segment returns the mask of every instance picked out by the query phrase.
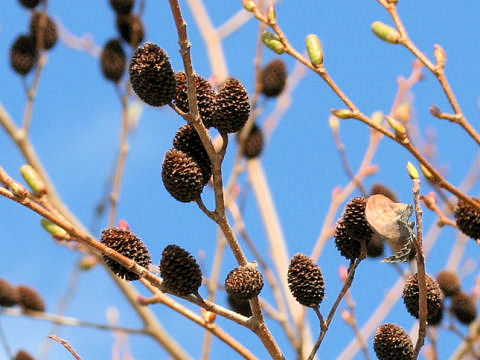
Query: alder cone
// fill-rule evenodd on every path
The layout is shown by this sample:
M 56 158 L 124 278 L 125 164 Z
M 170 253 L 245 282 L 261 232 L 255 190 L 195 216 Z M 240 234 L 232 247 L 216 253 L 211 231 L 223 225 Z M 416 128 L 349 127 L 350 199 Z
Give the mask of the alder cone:
M 147 248 L 140 238 L 139 238 L 132 232 L 126 229 L 114 228 L 106 228 L 102 233 L 101 242 L 106 246 L 112 249 L 126 257 L 134 261 L 139 265 L 146 268 L 151 264 L 151 257 Z M 106 255 L 103 255 L 104 262 L 114 274 L 128 281 L 138 280 L 139 276 L 135 273 L 129 270 Z
M 432 277 L 425 273 L 426 279 L 426 284 L 427 292 L 426 296 L 427 300 L 427 323 L 433 323 L 438 322 L 438 312 L 442 310 L 443 302 L 441 290 L 437 282 Z M 409 313 L 416 318 L 419 319 L 419 297 L 418 274 L 416 273 L 409 276 L 404 286 L 403 293 L 403 297 L 404 303 Z
M 194 79 L 196 90 L 198 109 L 203 123 L 206 128 L 209 128 L 213 126 L 213 116 L 215 112 L 216 100 L 216 94 L 210 83 L 205 79 L 199 75 L 195 74 Z M 185 72 L 180 72 L 175 74 L 176 84 L 176 94 L 174 102 L 177 107 L 184 112 L 189 113 L 187 84 Z
M 236 312 L 246 317 L 251 317 L 252 315 L 250 305 L 248 300 L 243 299 L 232 296 L 229 294 L 227 294 L 227 300 L 231 309 Z
M 13 286 L 7 281 L 3 279 L 0 279 L 0 306 L 10 307 L 13 306 L 17 305 L 19 301 L 19 295 L 17 290 L 18 289 Z
M 345 227 L 345 231 L 353 238 L 358 241 L 365 240 L 368 245 L 368 243 L 373 233 L 373 231 L 370 227 L 365 216 L 365 210 L 367 201 L 365 197 L 360 196 L 352 198 L 346 206 L 342 215 L 343 221 Z
M 163 279 L 163 284 L 169 291 L 182 296 L 186 296 L 193 293 L 197 293 L 202 281 L 202 275 L 201 270 L 194 257 L 186 250 L 174 244 L 167 246 L 163 251 L 160 266 L 160 272 Z
M 12 67 L 14 71 L 21 75 L 25 75 L 29 73 L 35 65 L 37 58 L 37 52 L 35 43 L 33 39 L 29 36 L 24 35 L 20 35 L 14 42 L 10 50 L 10 60 Z
M 262 273 L 253 265 L 249 264 L 244 266 L 240 266 L 229 273 L 225 281 L 225 288 L 228 294 L 236 298 L 248 300 L 258 295 L 262 290 L 264 283 Z
M 480 211 L 472 206 L 464 200 L 460 199 L 454 211 L 454 215 L 456 220 L 457 226 L 461 232 L 470 237 L 474 239 L 480 239 Z M 480 202 L 480 198 L 472 198 L 478 202 Z
M 415 360 L 413 344 L 408 334 L 404 329 L 397 325 L 392 323 L 387 323 L 382 325 L 378 328 L 374 338 L 374 350 L 379 360 Z
M 261 153 L 263 149 L 264 143 L 263 133 L 261 129 L 255 124 L 254 124 L 245 140 L 243 150 L 243 155 L 248 159 L 252 159 L 258 157 Z
M 133 47 L 137 47 L 143 40 L 145 36 L 145 32 L 143 24 L 140 17 L 132 13 L 127 14 L 125 15 L 117 13 L 116 23 L 118 31 L 124 41 L 125 41 Z
M 23 7 L 31 9 L 35 8 L 40 2 L 40 0 L 19 0 L 20 3 Z
M 27 352 L 23 350 L 19 350 L 16 354 L 13 360 L 34 360 L 36 359 Z
M 373 234 L 370 239 L 367 245 L 367 256 L 373 258 L 379 257 L 383 254 L 384 250 L 384 243 L 383 239 L 379 236 L 376 236 L 376 234 Z
M 171 149 L 166 154 L 163 162 L 162 171 L 162 179 L 165 187 L 170 194 L 177 200 L 181 202 L 187 202 L 194 201 L 199 198 L 204 186 L 204 175 L 201 168 L 194 158 L 181 150 Z
M 477 307 L 475 302 L 473 298 L 464 292 L 460 292 L 452 297 L 451 309 L 457 319 L 462 323 L 468 325 L 474 321 L 477 315 Z
M 290 291 L 294 298 L 301 304 L 308 307 L 317 307 L 323 300 L 325 292 L 325 285 L 320 267 L 316 264 L 308 256 L 298 253 L 291 260 L 288 271 L 287 276 Z
M 380 194 L 385 196 L 394 202 L 398 202 L 398 199 L 394 191 L 392 190 L 388 187 L 383 184 L 379 183 L 372 185 L 372 187 L 369 195 L 373 195 Z
M 136 49 L 129 66 L 129 71 L 130 81 L 133 89 L 140 99 L 146 103 L 153 106 L 162 106 L 168 104 L 174 99 L 176 90 L 176 83 L 173 70 L 166 52 L 157 45 L 148 41 L 143 46 Z
M 287 78 L 287 71 L 285 63 L 282 59 L 275 59 L 265 66 L 265 67 L 262 71 L 261 78 L 262 92 L 265 96 L 270 97 L 277 97 L 283 90 L 285 86 Z
M 444 295 L 448 297 L 455 295 L 461 291 L 461 284 L 459 276 L 454 272 L 447 270 L 443 270 L 437 274 L 437 281 Z
M 200 167 L 203 175 L 203 185 L 207 184 L 212 174 L 211 163 L 207 153 L 198 134 L 193 126 L 189 124 L 186 124 L 179 128 L 174 138 L 173 143 L 173 147 L 178 150 L 180 150 L 191 156 L 197 163 Z
M 19 304 L 24 310 L 28 311 L 32 311 L 45 312 L 45 304 L 40 294 L 33 288 L 28 286 L 22 285 L 17 286 L 17 290 L 19 298 Z
M 334 235 L 336 248 L 337 248 L 342 256 L 350 260 L 354 260 L 360 257 L 361 253 L 361 246 L 360 242 L 351 237 L 347 231 L 342 217 L 337 222 Z
M 42 24 L 43 30 L 43 44 L 39 45 L 41 49 L 49 50 L 56 44 L 58 37 L 58 33 L 57 28 L 53 20 L 45 13 L 35 11 L 31 19 L 30 26 L 30 31 L 31 35 L 36 43 L 40 38 L 40 27 Z
M 247 91 L 243 85 L 238 79 L 230 78 L 225 83 L 218 92 L 217 97 L 216 111 L 214 117 L 213 126 L 218 129 L 222 133 L 234 133 L 242 129 L 248 119 L 250 110 L 250 105 Z
M 110 4 L 112 8 L 117 14 L 121 14 L 125 15 L 130 13 L 132 11 L 134 4 L 134 0 L 110 0 Z
M 102 51 L 101 56 L 101 64 L 103 75 L 109 80 L 114 82 L 118 82 L 124 74 L 126 67 L 127 61 L 125 53 L 123 49 L 119 40 L 115 39 L 110 39 L 105 45 Z

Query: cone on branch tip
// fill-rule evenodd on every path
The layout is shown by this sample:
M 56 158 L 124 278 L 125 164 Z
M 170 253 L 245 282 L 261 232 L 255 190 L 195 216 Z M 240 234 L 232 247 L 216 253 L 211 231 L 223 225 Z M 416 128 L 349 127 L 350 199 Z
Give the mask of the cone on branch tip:
M 117 29 L 123 40 L 133 47 L 135 47 L 143 41 L 145 34 L 144 26 L 141 19 L 138 15 L 131 13 L 125 15 L 121 14 L 117 14 L 116 23 Z
M 459 199 L 456 206 L 454 211 L 454 215 L 458 229 L 464 234 L 474 239 L 480 239 L 480 210 L 479 210 L 468 203 L 463 199 Z M 480 203 L 480 198 L 474 198 L 474 200 Z
M 250 105 L 247 91 L 241 82 L 237 79 L 233 78 L 229 78 L 220 89 L 217 95 L 217 99 L 216 110 L 214 116 L 213 126 L 222 133 L 234 133 L 242 129 L 249 117 L 250 109 Z
M 31 71 L 35 64 L 37 60 L 37 51 L 35 42 L 32 37 L 24 35 L 19 35 L 16 39 L 12 45 L 10 51 L 10 61 L 11 65 L 15 72 L 21 75 L 26 75 Z
M 427 301 L 427 321 L 430 325 L 431 322 L 436 323 L 435 319 L 438 319 L 438 312 L 443 310 L 443 299 L 441 290 L 436 280 L 427 274 L 425 274 L 426 287 L 427 291 L 426 295 Z M 418 274 L 416 273 L 407 278 L 405 285 L 404 285 L 402 297 L 408 312 L 417 319 L 419 318 L 419 293 Z
M 41 49 L 48 50 L 52 48 L 56 43 L 58 39 L 58 33 L 57 28 L 54 22 L 46 13 L 40 12 L 35 11 L 32 16 L 30 24 L 30 33 L 35 42 L 36 42 L 42 38 L 43 42 L 40 46 Z M 43 35 L 40 34 L 41 29 L 43 29 Z
M 276 97 L 281 94 L 284 89 L 286 83 L 287 77 L 287 71 L 285 63 L 282 59 L 278 58 L 279 59 L 275 59 L 269 63 L 262 69 L 261 78 L 261 84 L 262 92 L 265 96 L 270 97 Z
M 121 45 L 121 42 L 117 39 L 110 39 L 105 45 L 101 53 L 101 66 L 103 74 L 105 78 L 114 82 L 118 82 L 124 74 L 126 67 L 127 62 L 126 55 Z
M 248 265 L 238 267 L 229 272 L 225 281 L 225 290 L 231 297 L 247 300 L 259 295 L 264 285 L 263 277 L 260 271 L 256 268 L 256 264 L 246 264 Z
M 143 241 L 139 238 L 131 231 L 112 227 L 102 231 L 101 243 L 112 249 L 143 267 L 146 268 L 151 264 L 151 257 L 149 252 Z M 135 273 L 127 269 L 113 259 L 104 254 L 103 257 L 105 263 L 112 272 L 119 277 L 129 281 L 138 280 L 139 276 Z
M 168 246 L 163 250 L 160 265 L 160 271 L 165 288 L 172 292 L 181 296 L 185 296 L 197 293 L 202 281 L 202 275 L 201 270 L 194 257 L 186 250 L 174 244 Z
M 446 297 L 454 296 L 461 291 L 461 283 L 460 278 L 455 272 L 448 270 L 442 270 L 437 275 L 437 281 L 443 293 Z
M 470 296 L 462 291 L 453 296 L 451 304 L 451 309 L 457 320 L 464 324 L 471 324 L 475 319 L 477 315 L 477 306 L 474 298 Z
M 292 258 L 288 269 L 287 278 L 290 291 L 293 296 L 301 305 L 309 307 L 317 307 L 323 300 L 325 293 L 325 285 L 322 273 L 320 267 L 314 263 L 312 259 L 303 254 L 299 253 Z
M 176 82 L 173 70 L 166 52 L 157 45 L 148 41 L 142 46 L 137 48 L 131 60 L 129 67 L 129 71 L 130 81 L 133 89 L 140 99 L 146 103 L 153 106 L 162 106 L 168 104 L 174 99 L 176 92 Z
M 391 323 L 382 324 L 377 330 L 373 342 L 375 352 L 379 360 L 415 360 L 413 344 L 411 339 L 406 331 L 398 325 Z
M 19 301 L 19 294 L 17 288 L 10 284 L 7 280 L 1 279 L 0 280 L 0 306 L 9 307 L 17 305 Z
M 132 11 L 135 1 L 133 0 L 110 0 L 110 4 L 112 8 L 117 14 L 121 14 L 125 15 L 130 13 Z
M 251 128 L 249 133 L 246 138 L 243 145 L 243 155 L 248 159 L 252 159 L 258 157 L 261 153 L 263 149 L 264 143 L 264 139 L 262 130 L 258 126 L 257 124 L 253 124 Z
M 38 291 L 31 287 L 24 285 L 17 286 L 17 290 L 19 298 L 18 302 L 21 307 L 26 311 L 32 311 L 45 312 L 45 304 L 41 296 Z

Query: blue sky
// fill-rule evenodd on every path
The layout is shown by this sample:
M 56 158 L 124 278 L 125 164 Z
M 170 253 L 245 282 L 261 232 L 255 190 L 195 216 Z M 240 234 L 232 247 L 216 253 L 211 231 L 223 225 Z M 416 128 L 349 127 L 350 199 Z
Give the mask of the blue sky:
M 58 43 L 52 51 L 42 76 L 31 129 L 31 139 L 65 202 L 87 226 L 92 222 L 94 208 L 101 196 L 118 148 L 121 108 L 114 87 L 102 78 L 98 59 Z M 327 123 L 330 109 L 344 107 L 316 74 L 308 73 L 295 91 L 292 103 L 261 157 L 291 255 L 298 252 L 311 253 L 330 203 L 332 188 L 348 184 Z M 326 68 L 338 84 L 366 115 L 378 110 L 388 112 L 396 92 L 398 75 L 409 76 L 413 56 L 401 46 L 383 43 L 370 32 L 370 24 L 377 20 L 391 24 L 390 17 L 376 1 L 281 1 L 277 8 L 278 22 L 294 46 L 303 52 L 305 35 L 315 32 L 323 41 Z M 157 264 L 164 246 L 174 242 L 196 255 L 205 254 L 204 267 L 210 269 L 216 242 L 216 226 L 193 204 L 179 203 L 169 196 L 161 182 L 161 162 L 182 120 L 168 108 L 157 109 L 145 106 L 137 131 L 132 135 L 118 214 L 146 242 Z M 447 52 L 447 75 L 467 118 L 475 126 L 479 123 L 478 94 L 480 82 L 478 13 L 480 5 L 473 1 L 458 3 L 439 1 L 412 2 L 400 0 L 397 7 L 411 37 L 422 51 L 432 58 L 434 44 L 441 44 Z M 24 283 L 38 288 L 45 298 L 49 312 L 53 312 L 68 283 L 70 273 L 80 255 L 56 244 L 41 229 L 38 216 L 4 199 L 0 203 L 0 228 L 4 249 L 1 255 L 0 275 L 15 284 Z M 433 163 L 443 170 L 451 183 L 459 185 L 478 154 L 476 144 L 459 127 L 431 116 L 428 109 L 433 103 L 450 112 L 447 100 L 433 75 L 425 71 L 425 80 L 416 85 L 413 92 L 414 118 L 423 134 L 435 127 L 437 134 L 437 150 Z M 120 310 L 120 324 L 138 328 L 141 323 L 104 271 L 99 267 L 81 275 L 79 287 L 66 315 L 106 323 L 106 310 L 113 305 Z M 14 39 L 28 28 L 29 15 L 15 0 L 2 3 L 0 18 L 0 100 L 18 124 L 23 115 L 26 98 L 21 80 L 10 68 L 9 49 Z M 49 12 L 76 35 L 91 33 L 100 46 L 116 35 L 114 15 L 106 0 L 76 2 L 50 0 Z M 360 267 L 351 292 L 357 305 L 358 323 L 362 325 L 397 278 L 395 269 L 376 260 L 366 260 Z M 380 166 L 378 173 L 364 182 L 368 188 L 375 182 L 389 183 L 403 202 L 412 202 L 411 184 L 404 167 L 413 157 L 392 141 L 384 139 L 373 161 Z M 230 73 L 241 80 L 251 92 L 254 82 L 254 59 L 258 23 L 253 19 L 223 42 Z M 147 1 L 144 20 L 147 30 L 146 39 L 157 43 L 167 51 L 175 70 L 181 70 L 176 31 L 167 2 Z M 13 349 L 25 348 L 37 355 L 51 326 L 41 321 L 2 316 L 0 320 Z M 60 334 L 86 359 L 109 359 L 114 340 L 112 334 L 92 329 L 63 327 Z M 153 309 L 171 333 L 194 358 L 200 358 L 204 331 L 158 304 Z M 339 290 L 338 267 L 346 262 L 338 253 L 331 238 L 318 262 L 325 275 L 327 298 L 320 308 L 327 313 Z M 369 129 L 353 119 L 341 122 L 341 136 L 353 169 L 358 169 L 368 141 Z M 188 24 L 194 69 L 208 79 L 212 73 L 204 44 L 186 3 L 182 2 Z M 322 359 L 334 359 L 352 338 L 352 333 L 338 314 L 319 352 Z M 270 252 L 253 193 L 249 191 L 245 207 L 245 220 L 249 233 L 263 254 Z M 427 263 L 427 272 L 435 274 L 444 267 L 457 234 L 452 229 L 444 229 Z M 0 131 L 0 164 L 15 178 L 24 161 L 11 140 Z M 136 359 L 167 358 L 167 354 L 148 338 L 132 334 L 129 342 Z M 215 26 L 219 26 L 241 7 L 241 1 L 217 2 L 205 0 Z M 267 358 L 261 343 L 249 332 L 219 318 L 218 323 L 246 344 L 260 358 Z M 464 271 L 464 288 L 471 291 L 477 270 L 478 246 L 470 240 L 462 264 L 469 259 L 475 264 L 474 272 Z M 447 358 L 455 348 L 457 337 L 441 330 L 439 343 L 441 358 Z M 409 329 L 414 322 L 399 302 L 387 318 Z M 221 342 L 213 341 L 212 359 L 237 356 Z M 295 355 L 277 325 L 269 320 L 288 359 Z M 236 148 L 232 137 L 224 165 L 224 175 L 229 175 Z M 54 345 L 50 359 L 70 359 L 69 355 L 58 345 Z M 222 270 L 224 277 L 236 264 L 228 251 Z M 425 209 L 425 224 L 428 229 L 436 218 Z M 278 55 L 265 49 L 264 64 Z M 206 189 L 204 197 L 206 204 L 212 204 L 212 191 Z M 289 70 L 293 69 L 295 61 L 283 54 Z M 265 115 L 275 107 L 275 101 L 266 102 Z M 318 327 L 312 311 L 311 323 L 315 335 Z M 242 188 L 249 188 L 244 175 L 241 179 Z M 430 187 L 424 183 L 422 192 L 430 192 Z M 225 304 L 225 296 L 220 292 L 219 302 Z M 476 185 L 469 194 L 479 193 Z M 271 300 L 268 290 L 264 296 Z

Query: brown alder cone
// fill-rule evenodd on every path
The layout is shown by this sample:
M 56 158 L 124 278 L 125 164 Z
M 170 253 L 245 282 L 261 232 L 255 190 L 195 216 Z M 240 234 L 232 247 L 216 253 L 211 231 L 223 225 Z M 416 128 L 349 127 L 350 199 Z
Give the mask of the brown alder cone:
M 456 221 L 457 226 L 461 232 L 470 237 L 474 239 L 480 239 L 480 211 L 472 206 L 464 200 L 460 199 L 457 203 L 457 205 L 454 211 L 454 214 Z M 480 202 L 480 198 L 474 198 L 475 200 Z
M 117 39 L 110 39 L 105 45 L 102 50 L 101 57 L 101 66 L 103 74 L 107 79 L 114 82 L 118 82 L 124 74 L 126 67 L 127 61 L 125 53 L 121 45 L 121 42 Z
M 261 272 L 256 269 L 256 265 L 248 264 L 244 266 L 240 266 L 229 273 L 225 281 L 225 289 L 229 295 L 233 297 L 248 300 L 258 295 L 262 289 L 264 284 Z
M 439 286 L 435 279 L 434 279 L 429 275 L 425 273 L 426 286 L 427 292 L 426 296 L 427 300 L 427 323 L 438 323 L 438 312 L 443 310 L 443 300 L 441 291 Z M 419 319 L 419 295 L 418 274 L 416 273 L 407 278 L 403 291 L 403 296 L 404 303 L 409 313 L 416 318 Z
M 289 289 L 294 298 L 301 304 L 308 307 L 316 307 L 322 302 L 325 294 L 325 285 L 322 273 L 320 267 L 309 257 L 300 253 L 294 256 L 291 260 L 287 274 Z
M 22 308 L 26 311 L 34 311 L 45 312 L 45 304 L 40 294 L 33 288 L 28 286 L 22 285 L 18 285 L 17 289 L 19 296 L 19 303 Z
M 16 38 L 16 39 L 12 45 L 10 52 L 10 59 L 11 65 L 15 72 L 21 75 L 26 75 L 31 71 L 35 64 L 37 60 L 37 51 L 35 43 L 31 36 L 21 35 Z
M 34 360 L 36 359 L 27 352 L 23 350 L 19 350 L 15 356 L 13 360 Z
M 287 78 L 287 71 L 285 63 L 282 59 L 279 58 L 272 61 L 263 68 L 261 76 L 262 93 L 268 97 L 276 97 L 281 94 L 285 86 Z
M 125 15 L 117 13 L 116 23 L 117 29 L 123 40 L 133 47 L 137 47 L 143 40 L 145 36 L 145 32 L 143 24 L 141 18 L 135 14 L 131 13 Z
M 447 297 L 452 296 L 460 292 L 461 288 L 461 284 L 459 276 L 455 273 L 451 271 L 447 270 L 443 270 L 437 274 L 437 281 L 443 293 Z
M 15 306 L 19 301 L 19 294 L 17 288 L 13 286 L 7 281 L 3 279 L 0 279 L 0 306 L 10 307 L 11 306 Z
M 373 341 L 375 352 L 379 360 L 414 360 L 414 350 L 412 341 L 406 331 L 398 325 L 390 323 L 382 325 L 378 328 Z
M 243 85 L 239 80 L 230 77 L 220 89 L 217 95 L 216 110 L 213 120 L 213 126 L 221 132 L 228 133 L 233 133 L 242 129 L 248 119 L 250 111 L 250 105 L 247 91 Z
M 112 8 L 117 14 L 121 14 L 125 15 L 130 13 L 132 11 L 135 1 L 133 0 L 110 0 L 110 4 Z
M 40 38 L 40 26 L 43 25 L 43 44 L 39 45 L 41 49 L 49 50 L 55 45 L 58 39 L 58 33 L 57 28 L 53 20 L 46 13 L 40 12 L 35 11 L 32 16 L 30 24 L 30 33 L 35 42 Z

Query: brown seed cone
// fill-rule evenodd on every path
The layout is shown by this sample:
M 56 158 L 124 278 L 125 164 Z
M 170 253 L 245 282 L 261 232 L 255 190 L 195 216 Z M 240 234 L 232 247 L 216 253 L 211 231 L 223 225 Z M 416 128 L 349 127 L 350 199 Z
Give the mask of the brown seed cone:
M 225 282 L 225 288 L 227 293 L 233 297 L 248 300 L 258 295 L 262 289 L 264 284 L 262 275 L 260 271 L 256 269 L 256 265 L 248 264 L 247 265 L 238 267 L 230 272 L 227 276 Z
M 105 45 L 102 51 L 101 56 L 101 66 L 103 74 L 107 79 L 117 83 L 121 78 L 125 72 L 126 66 L 127 61 L 125 53 L 121 45 L 121 42 L 117 39 L 110 39 Z
M 459 276 L 455 273 L 451 271 L 447 270 L 443 270 L 437 274 L 437 281 L 444 295 L 447 297 L 453 296 L 461 291 L 461 282 Z
M 372 185 L 372 187 L 370 193 L 370 195 L 380 194 L 385 196 L 394 202 L 398 202 L 398 199 L 395 193 L 391 189 L 384 185 L 379 183 Z
M 436 314 L 429 319 L 428 324 L 430 326 L 439 326 L 443 319 L 444 309 L 443 302 L 439 310 Z
M 473 298 L 467 294 L 461 291 L 452 297 L 451 309 L 455 316 L 460 322 L 464 324 L 468 324 L 472 323 L 475 319 L 477 315 L 477 307 L 475 302 Z
M 256 158 L 260 155 L 263 149 L 264 143 L 263 133 L 261 129 L 255 123 L 251 128 L 250 132 L 245 140 L 243 151 L 243 155 L 248 159 Z
M 14 42 L 10 50 L 10 61 L 14 71 L 21 75 L 26 75 L 31 71 L 34 66 L 37 59 L 37 55 L 36 46 L 34 41 L 31 37 L 24 35 L 20 35 Z
M 195 159 L 183 151 L 175 149 L 170 149 L 166 154 L 163 162 L 162 171 L 162 179 L 165 187 L 170 194 L 177 200 L 183 202 L 187 202 L 194 201 L 199 198 L 204 186 L 204 181 L 205 177 L 200 166 L 195 160 Z
M 19 350 L 15 356 L 13 360 L 34 360 L 36 359 L 27 352 L 23 350 Z
M 368 223 L 365 216 L 365 210 L 367 201 L 365 197 L 359 196 L 352 199 L 347 204 L 342 215 L 344 226 L 345 224 L 345 231 L 353 238 L 358 241 L 365 240 L 367 245 L 373 233 L 373 232 Z
M 434 322 L 443 306 L 442 294 L 439 286 L 435 279 L 434 279 L 426 273 L 427 303 L 427 323 Z M 417 273 L 409 276 L 404 286 L 403 293 L 403 297 L 404 303 L 409 313 L 416 318 L 419 318 L 419 290 Z
M 212 174 L 211 166 L 211 162 L 198 134 L 192 125 L 186 124 L 179 128 L 177 132 L 173 141 L 173 146 L 175 149 L 183 151 L 194 159 L 200 167 L 203 175 L 203 185 L 207 184 Z
M 249 117 L 250 107 L 248 94 L 244 86 L 239 80 L 230 77 L 220 89 L 217 95 L 217 103 L 213 121 L 213 126 L 223 133 L 233 133 L 242 129 Z
M 139 265 L 146 268 L 151 264 L 151 257 L 147 248 L 140 238 L 139 238 L 132 232 L 128 230 L 117 228 L 106 228 L 102 233 L 101 242 L 108 247 L 116 251 L 126 257 L 134 261 Z M 114 260 L 104 254 L 103 257 L 105 263 L 113 273 L 120 277 L 129 281 L 138 280 L 139 276 L 135 273 L 128 270 Z
M 143 40 L 145 36 L 145 32 L 143 24 L 141 18 L 135 14 L 131 13 L 124 15 L 117 13 L 116 23 L 118 31 L 123 40 L 133 47 L 137 47 Z
M 313 260 L 304 254 L 298 253 L 291 260 L 288 271 L 287 276 L 290 291 L 294 298 L 301 304 L 308 307 L 317 307 L 323 300 L 325 292 L 325 285 L 321 270 L 319 266 L 313 262 Z
M 236 312 L 246 317 L 251 317 L 252 315 L 250 305 L 248 300 L 243 299 L 231 296 L 230 294 L 227 294 L 227 300 L 231 309 Z
M 187 251 L 176 245 L 172 244 L 167 246 L 163 251 L 160 266 L 160 272 L 163 279 L 164 286 L 170 291 L 181 296 L 185 296 L 193 293 L 197 293 L 202 281 L 202 275 L 201 270 L 194 257 Z
M 384 250 L 384 243 L 383 239 L 379 236 L 375 236 L 375 233 L 370 239 L 370 240 L 367 245 L 367 256 L 373 258 L 379 257 L 383 254 Z
M 480 211 L 475 208 L 466 202 L 464 200 L 460 199 L 457 204 L 454 213 L 457 225 L 460 231 L 466 235 L 474 239 L 480 239 Z M 474 200 L 480 202 L 480 198 L 474 198 Z
M 10 307 L 15 305 L 18 304 L 19 300 L 19 295 L 16 287 L 12 286 L 9 282 L 3 279 L 0 279 L 0 306 Z
M 350 236 L 347 231 L 342 217 L 337 222 L 334 236 L 335 240 L 335 244 L 341 255 L 350 260 L 354 260 L 360 257 L 361 251 L 361 243 Z
M 45 304 L 40 294 L 33 288 L 28 286 L 22 285 L 17 286 L 17 290 L 19 297 L 19 304 L 24 310 L 29 311 L 27 310 L 43 312 L 45 311 Z
M 162 106 L 168 104 L 174 99 L 176 90 L 176 83 L 174 73 L 167 55 L 165 51 L 155 44 L 147 41 L 143 46 L 136 49 L 129 66 L 129 74 L 132 87 L 136 94 L 146 103 L 153 106 Z
M 30 24 L 30 32 L 32 37 L 36 42 L 40 37 L 40 26 L 42 26 L 44 30 L 43 37 L 43 44 L 39 47 L 42 49 L 48 50 L 52 48 L 56 44 L 58 37 L 57 27 L 54 22 L 47 14 L 40 12 L 35 11 L 32 16 Z
M 407 332 L 397 324 L 387 323 L 382 325 L 378 328 L 374 338 L 374 350 L 379 360 L 415 360 L 413 344 Z
M 134 4 L 134 0 L 110 0 L 110 4 L 112 8 L 117 14 L 121 14 L 125 15 L 130 13 L 132 11 Z
M 36 7 L 40 2 L 40 0 L 19 0 L 20 4 L 26 8 L 32 9 Z
M 212 127 L 213 123 L 213 116 L 215 111 L 216 101 L 216 94 L 210 83 L 205 79 L 199 75 L 194 75 L 198 108 L 203 123 L 206 128 Z M 184 72 L 175 73 L 176 85 L 176 95 L 174 101 L 175 105 L 181 110 L 185 112 L 189 112 L 187 85 L 186 80 L 186 76 Z
M 287 77 L 287 71 L 285 63 L 282 59 L 275 59 L 265 66 L 265 67 L 262 71 L 261 78 L 262 92 L 265 96 L 270 97 L 275 97 L 279 95 L 283 90 L 285 86 Z

